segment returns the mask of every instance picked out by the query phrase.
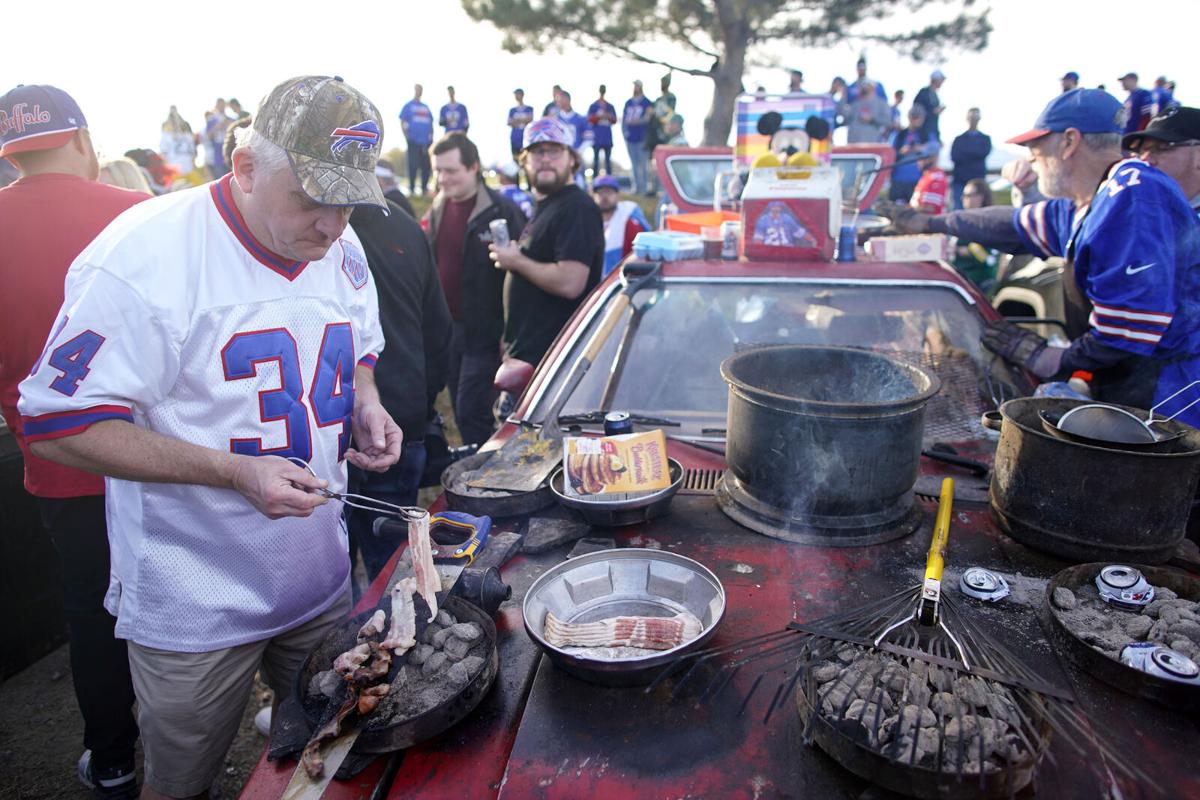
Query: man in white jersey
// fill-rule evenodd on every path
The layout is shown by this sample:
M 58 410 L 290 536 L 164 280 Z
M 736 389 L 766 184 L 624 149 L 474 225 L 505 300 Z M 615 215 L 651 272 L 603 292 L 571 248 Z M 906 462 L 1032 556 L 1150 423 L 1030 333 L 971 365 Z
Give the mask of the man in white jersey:
M 345 459 L 365 469 L 384 471 L 398 460 L 402 434 L 380 404 L 372 370 L 383 343 L 372 274 L 347 221 L 355 204 L 386 205 L 373 173 L 383 132 L 376 106 L 340 79 L 308 76 L 283 82 L 263 100 L 252 127 L 240 131 L 231 174 L 212 184 L 158 198 L 119 216 L 74 262 L 67 276 L 65 300 L 41 358 L 21 387 L 20 410 L 35 454 L 106 475 L 112 574 L 105 606 L 117 616 L 116 636 L 127 639 L 145 751 L 144 798 L 205 796 L 237 729 L 256 670 L 261 669 L 278 697 L 287 690 L 303 656 L 349 608 L 349 564 L 341 508 L 315 491 L 345 489 Z

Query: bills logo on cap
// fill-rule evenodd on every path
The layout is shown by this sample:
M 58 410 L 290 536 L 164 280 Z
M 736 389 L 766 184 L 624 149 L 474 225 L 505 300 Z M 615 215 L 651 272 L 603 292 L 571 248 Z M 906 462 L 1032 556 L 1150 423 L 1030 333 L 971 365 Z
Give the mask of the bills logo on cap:
M 343 259 L 341 268 L 356 290 L 361 289 L 366 285 L 368 276 L 368 267 L 364 254 L 350 242 L 342 240 Z
M 381 135 L 377 123 L 372 120 L 367 120 L 351 126 L 336 128 L 330 135 L 334 140 L 330 148 L 332 154 L 338 154 L 352 144 L 356 144 L 361 151 L 369 151 L 377 146 Z

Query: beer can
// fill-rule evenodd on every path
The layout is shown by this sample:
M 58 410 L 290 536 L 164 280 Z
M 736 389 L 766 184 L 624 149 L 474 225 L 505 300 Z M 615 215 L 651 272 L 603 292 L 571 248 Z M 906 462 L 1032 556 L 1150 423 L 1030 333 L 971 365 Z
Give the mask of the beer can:
M 728 220 L 721 223 L 720 227 L 722 243 L 721 258 L 725 260 L 737 260 L 739 256 L 739 243 L 741 232 L 741 225 L 740 221 Z
M 633 433 L 633 425 L 629 413 L 625 412 L 608 412 L 604 418 L 604 432 L 606 436 L 613 436 Z
M 981 567 L 971 567 L 962 573 L 960 580 L 960 589 L 964 595 L 977 599 L 992 602 L 998 601 L 1008 596 L 1011 592 L 1009 585 L 1003 576 Z
M 1100 597 L 1103 601 L 1116 607 L 1134 611 L 1141 610 L 1154 599 L 1154 589 L 1145 578 L 1140 571 L 1135 568 L 1123 565 L 1110 565 L 1101 569 L 1095 580 Z
M 856 231 L 853 226 L 843 225 L 839 231 L 836 260 L 839 262 L 852 262 L 856 260 L 855 250 L 857 245 L 856 238 Z
M 498 247 L 502 247 L 510 244 L 510 238 L 508 228 L 507 221 L 503 219 L 495 219 L 489 225 L 489 229 L 491 233 L 493 243 Z
M 1123 648 L 1120 655 L 1121 663 L 1152 675 L 1169 680 L 1192 685 L 1200 685 L 1200 666 L 1184 654 L 1151 642 L 1133 642 Z

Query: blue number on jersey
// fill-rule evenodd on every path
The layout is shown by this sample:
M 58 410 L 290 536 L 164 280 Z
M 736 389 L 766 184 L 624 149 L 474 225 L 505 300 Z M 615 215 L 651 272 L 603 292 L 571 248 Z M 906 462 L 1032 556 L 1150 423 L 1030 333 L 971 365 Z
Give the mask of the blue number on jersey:
M 274 361 L 278 364 L 281 388 L 259 391 L 260 418 L 262 422 L 285 421 L 287 446 L 263 450 L 261 438 L 230 439 L 230 450 L 237 454 L 256 456 L 265 454 L 299 458 L 306 462 L 312 459 L 312 443 L 307 409 L 303 401 L 304 390 L 296 344 L 289 332 L 283 328 L 235 334 L 222 350 L 222 362 L 226 380 L 238 380 L 256 376 L 258 364 Z M 349 322 L 326 325 L 309 396 L 318 425 L 322 427 L 338 424 L 343 426 L 338 439 L 338 458 L 342 458 L 350 440 L 350 421 L 354 403 L 353 378 L 355 363 L 352 331 Z
M 264 422 L 284 420 L 288 444 L 280 448 L 262 449 L 262 438 L 230 439 L 231 452 L 243 455 L 257 456 L 265 454 L 299 458 L 307 463 L 312 458 L 312 445 L 307 411 L 302 400 L 304 392 L 296 344 L 289 332 L 283 328 L 235 334 L 222 350 L 222 362 L 226 380 L 239 380 L 256 376 L 259 363 L 277 362 L 281 388 L 259 391 L 260 419 Z
M 106 339 L 91 330 L 81 333 L 62 345 L 54 349 L 49 358 L 47 364 L 63 373 L 51 382 L 49 387 L 67 396 L 73 396 L 77 390 L 80 382 L 91 372 L 88 366 Z
M 341 460 L 349 444 L 351 434 L 350 425 L 354 402 L 353 379 L 355 365 L 354 356 L 353 334 L 349 323 L 334 323 L 326 326 L 319 356 L 309 394 L 309 400 L 319 428 L 337 424 L 342 426 L 338 441 L 338 453 Z

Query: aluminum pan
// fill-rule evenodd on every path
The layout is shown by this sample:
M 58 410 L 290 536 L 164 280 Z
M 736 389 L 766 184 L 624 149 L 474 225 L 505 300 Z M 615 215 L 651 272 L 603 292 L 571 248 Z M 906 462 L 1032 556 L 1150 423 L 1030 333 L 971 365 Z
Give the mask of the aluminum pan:
M 556 565 L 537 579 L 527 592 L 522 608 L 527 632 L 557 666 L 585 680 L 606 685 L 629 686 L 647 683 L 680 655 L 703 645 L 713 634 L 725 611 L 726 595 L 720 580 L 700 563 L 675 553 L 646 549 L 620 548 L 587 554 Z M 672 616 L 686 610 L 696 616 L 704 626 L 699 637 L 674 648 L 649 655 L 609 659 L 594 658 L 548 645 L 542 634 L 547 613 L 552 610 L 558 618 L 570 623 L 586 623 L 623 615 L 650 616 Z

